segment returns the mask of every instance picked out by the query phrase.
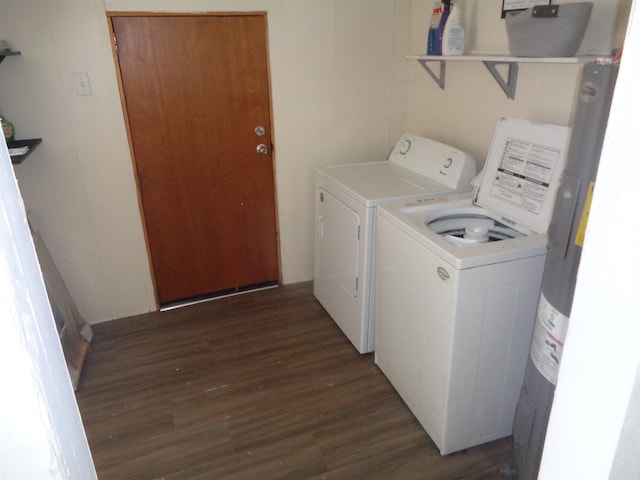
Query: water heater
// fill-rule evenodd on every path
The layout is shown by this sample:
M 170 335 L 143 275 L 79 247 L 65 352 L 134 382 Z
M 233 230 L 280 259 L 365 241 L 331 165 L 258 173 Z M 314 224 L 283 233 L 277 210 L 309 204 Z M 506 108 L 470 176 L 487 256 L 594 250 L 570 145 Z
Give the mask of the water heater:
M 599 62 L 585 64 L 580 82 L 574 120 L 565 170 L 557 193 L 549 230 L 548 249 L 532 342 L 523 385 L 516 410 L 513 433 L 514 449 L 514 458 L 519 480 L 532 480 L 537 477 L 556 384 L 559 367 L 571 310 L 577 274 L 601 150 L 618 69 L 617 65 L 607 59 Z

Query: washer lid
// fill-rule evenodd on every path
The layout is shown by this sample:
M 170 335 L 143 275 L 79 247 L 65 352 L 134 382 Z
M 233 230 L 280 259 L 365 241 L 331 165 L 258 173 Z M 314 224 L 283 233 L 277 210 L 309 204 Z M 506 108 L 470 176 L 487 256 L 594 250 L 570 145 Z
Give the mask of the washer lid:
M 486 160 L 475 203 L 502 216 L 504 221 L 515 226 L 522 225 L 538 233 L 545 233 L 548 227 L 557 190 L 567 154 L 570 130 L 566 127 L 501 117 L 497 124 Z

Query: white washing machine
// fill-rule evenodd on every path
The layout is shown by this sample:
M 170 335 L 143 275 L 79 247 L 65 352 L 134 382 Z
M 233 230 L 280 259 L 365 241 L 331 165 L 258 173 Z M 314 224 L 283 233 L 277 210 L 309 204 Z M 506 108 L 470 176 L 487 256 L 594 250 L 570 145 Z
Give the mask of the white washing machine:
M 539 296 L 546 254 L 546 232 L 568 145 L 569 128 L 502 118 L 497 125 L 475 199 L 443 198 L 420 205 L 405 202 L 379 208 L 377 213 L 376 252 L 377 299 L 375 360 L 438 447 L 443 455 L 511 435 L 515 409 L 523 379 Z
M 317 168 L 314 174 L 314 213 L 315 217 L 314 260 L 314 294 L 323 306 L 360 353 L 372 352 L 374 345 L 374 294 L 373 267 L 375 210 L 377 206 L 394 201 L 424 198 L 459 191 L 470 191 L 470 182 L 476 172 L 475 161 L 468 154 L 447 145 L 426 138 L 404 135 L 391 152 L 387 161 L 332 166 Z

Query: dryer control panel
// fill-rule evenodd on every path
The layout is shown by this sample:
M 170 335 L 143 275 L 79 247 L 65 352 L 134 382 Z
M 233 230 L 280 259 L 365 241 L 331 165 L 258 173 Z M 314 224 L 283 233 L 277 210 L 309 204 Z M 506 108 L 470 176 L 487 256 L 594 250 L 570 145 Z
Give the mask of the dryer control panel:
M 458 190 L 468 188 L 471 181 L 476 173 L 476 165 L 474 159 L 468 154 L 456 148 L 428 138 L 404 134 L 389 155 L 389 161 L 393 164 L 442 184 L 452 189 Z

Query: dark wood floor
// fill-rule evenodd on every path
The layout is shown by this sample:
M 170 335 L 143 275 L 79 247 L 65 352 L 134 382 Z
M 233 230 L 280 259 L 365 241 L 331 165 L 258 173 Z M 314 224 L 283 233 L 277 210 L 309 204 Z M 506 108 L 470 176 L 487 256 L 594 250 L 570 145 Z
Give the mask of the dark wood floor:
M 95 338 L 76 394 L 100 480 L 189 479 L 368 479 L 508 479 L 511 455 L 509 438 L 442 458 L 434 445 L 375 364 L 372 354 L 360 356 L 313 297 L 312 284 L 306 283 L 226 298 L 167 312 L 156 313 L 95 325 Z

